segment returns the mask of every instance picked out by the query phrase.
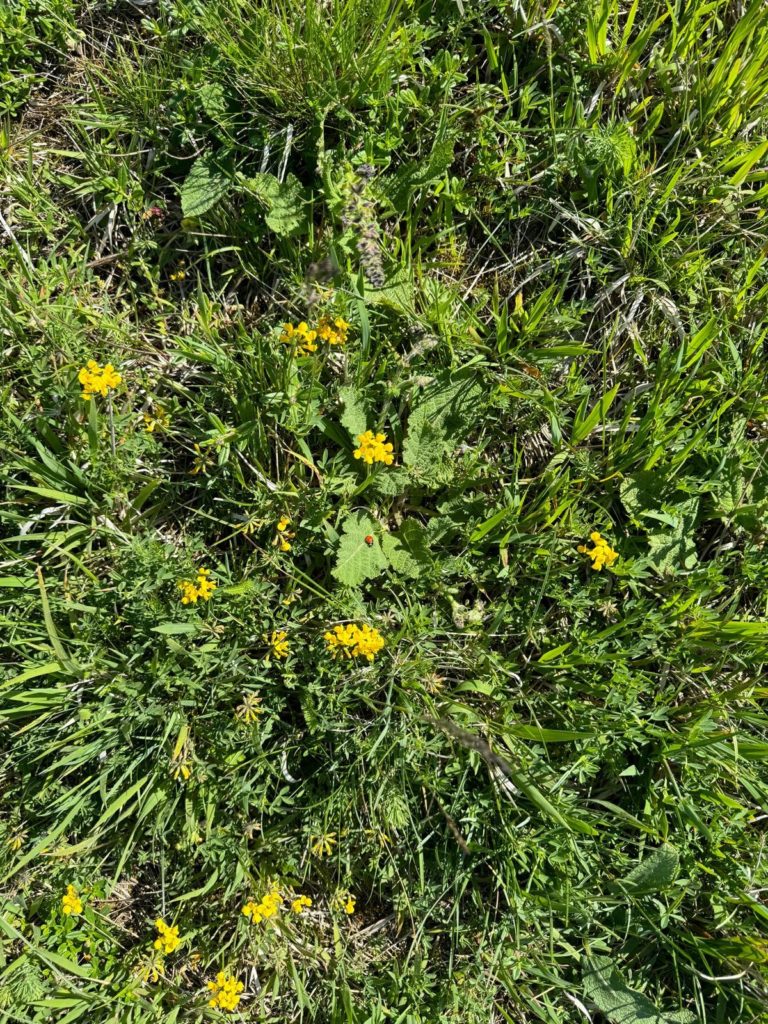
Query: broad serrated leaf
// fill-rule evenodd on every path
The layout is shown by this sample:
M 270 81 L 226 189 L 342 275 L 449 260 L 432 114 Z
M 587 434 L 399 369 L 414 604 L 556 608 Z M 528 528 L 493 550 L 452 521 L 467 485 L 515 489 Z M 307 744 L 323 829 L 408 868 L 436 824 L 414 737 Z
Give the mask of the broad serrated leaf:
M 340 417 L 340 422 L 350 435 L 353 441 L 357 442 L 358 436 L 367 430 L 367 416 L 360 392 L 353 387 L 347 386 L 339 389 L 339 398 L 343 407 L 343 411 Z
M 282 183 L 272 173 L 260 172 L 245 180 L 246 186 L 262 203 L 266 209 L 264 215 L 267 226 L 280 237 L 288 237 L 297 233 L 306 225 L 305 204 L 305 192 L 298 179 L 290 173 Z
M 209 211 L 223 198 L 230 186 L 230 180 L 217 165 L 212 154 L 204 154 L 195 161 L 181 187 L 180 193 L 183 216 L 188 217 L 198 217 Z
M 376 524 L 370 516 L 364 513 L 358 512 L 348 518 L 344 523 L 335 566 L 332 571 L 333 576 L 342 584 L 352 587 L 357 586 L 365 580 L 374 578 L 382 573 L 389 563 L 383 552 L 376 533 Z M 372 538 L 372 543 L 366 543 L 366 537 Z
M 382 541 L 382 548 L 393 569 L 404 576 L 415 577 L 419 576 L 423 568 L 429 564 L 430 558 L 429 551 L 426 540 L 426 532 L 423 526 L 414 519 L 407 519 L 397 532 L 384 534 Z
M 695 1020 L 695 1016 L 684 1010 L 673 1011 L 667 1014 L 660 1012 L 644 994 L 629 989 L 610 958 L 602 956 L 582 957 L 582 971 L 583 993 L 585 999 L 593 1003 L 611 1024 L 686 1024 Z
M 621 888 L 633 894 L 654 893 L 662 891 L 670 886 L 677 876 L 679 865 L 679 857 L 675 848 L 670 845 L 665 845 L 650 854 L 634 867 L 620 883 Z
M 424 423 L 429 423 L 443 430 L 448 437 L 456 436 L 464 432 L 482 414 L 482 403 L 483 389 L 476 371 L 470 369 L 454 373 L 441 373 L 425 387 L 409 418 L 409 427 Z
M 648 536 L 649 548 L 649 559 L 656 570 L 662 574 L 673 572 L 677 569 L 692 569 L 697 560 L 697 551 L 694 535 L 695 523 L 699 506 L 699 498 L 691 498 L 673 507 L 666 506 L 666 511 L 657 515 L 668 524 L 668 529 L 651 531 Z
M 201 104 L 205 112 L 213 121 L 220 122 L 226 118 L 227 112 L 227 100 L 225 91 L 222 85 L 216 82 L 205 83 L 199 90 L 198 94 Z
M 436 485 L 443 481 L 445 474 L 444 457 L 448 449 L 443 431 L 439 425 L 424 419 L 419 419 L 414 423 L 410 422 L 403 448 L 403 461 L 417 481 L 427 485 Z

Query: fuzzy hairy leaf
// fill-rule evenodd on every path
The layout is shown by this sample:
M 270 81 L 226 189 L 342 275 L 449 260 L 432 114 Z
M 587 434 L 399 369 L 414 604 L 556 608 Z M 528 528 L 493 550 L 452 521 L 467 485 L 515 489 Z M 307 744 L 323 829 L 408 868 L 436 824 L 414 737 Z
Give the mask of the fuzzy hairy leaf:
M 246 180 L 246 185 L 265 207 L 265 221 L 270 230 L 280 237 L 289 237 L 299 232 L 306 224 L 304 189 L 295 175 L 289 174 L 282 183 L 274 174 L 259 172 Z
M 194 162 L 180 190 L 182 210 L 185 217 L 198 217 L 209 211 L 223 198 L 230 186 L 230 181 L 227 175 L 218 167 L 212 154 L 204 154 Z
M 663 1013 L 643 994 L 629 989 L 610 957 L 600 956 L 582 957 L 582 972 L 583 992 L 585 999 L 593 1003 L 598 1009 L 613 1024 L 688 1024 L 695 1020 L 695 1016 L 686 1010 Z
M 388 562 L 376 535 L 376 524 L 370 516 L 359 511 L 348 518 L 344 523 L 335 566 L 332 571 L 333 576 L 342 584 L 352 587 L 357 586 L 365 580 L 374 578 L 382 573 L 387 566 Z M 366 537 L 372 537 L 372 544 L 366 543 Z
M 634 894 L 653 893 L 662 891 L 670 886 L 677 876 L 679 865 L 679 857 L 675 848 L 669 845 L 665 845 L 650 854 L 634 867 L 622 881 L 620 886 L 625 890 Z
M 384 534 L 382 541 L 382 548 L 393 569 L 400 574 L 411 577 L 418 577 L 423 569 L 429 562 L 430 558 L 426 540 L 426 532 L 423 526 L 414 519 L 407 519 L 397 532 Z

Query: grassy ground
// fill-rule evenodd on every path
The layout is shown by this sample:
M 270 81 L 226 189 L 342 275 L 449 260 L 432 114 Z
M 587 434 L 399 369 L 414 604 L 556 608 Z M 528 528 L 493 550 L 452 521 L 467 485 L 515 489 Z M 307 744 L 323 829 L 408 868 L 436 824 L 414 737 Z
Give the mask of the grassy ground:
M 0 1021 L 92 1024 L 233 1020 L 343 1024 L 670 1024 L 768 1021 L 768 855 L 768 718 L 763 664 L 768 654 L 768 393 L 765 350 L 768 286 L 768 10 L 764 3 L 691 0 L 307 0 L 4 0 L 0 28 Z

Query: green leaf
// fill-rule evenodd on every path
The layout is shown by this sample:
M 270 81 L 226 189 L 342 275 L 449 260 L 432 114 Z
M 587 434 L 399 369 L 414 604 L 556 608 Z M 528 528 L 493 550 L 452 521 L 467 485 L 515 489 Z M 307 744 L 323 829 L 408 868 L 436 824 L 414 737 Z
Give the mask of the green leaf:
M 656 517 L 670 524 L 670 529 L 650 532 L 648 536 L 649 546 L 649 558 L 651 563 L 658 572 L 664 574 L 673 572 L 677 569 L 692 569 L 697 560 L 697 551 L 694 536 L 694 529 L 700 500 L 694 497 L 675 506 L 667 506 L 668 511 L 664 513 L 657 513 Z
M 346 386 L 339 389 L 339 398 L 343 406 L 343 411 L 339 421 L 348 432 L 356 443 L 358 435 L 363 434 L 367 429 L 367 416 L 360 392 L 352 386 Z
M 216 164 L 213 155 L 209 153 L 198 158 L 192 166 L 180 190 L 182 212 L 185 217 L 198 217 L 209 211 L 223 198 L 230 186 L 230 180 Z
M 388 564 L 387 559 L 381 548 L 376 532 L 376 524 L 370 516 L 364 513 L 358 512 L 345 521 L 337 554 L 336 564 L 332 571 L 333 576 L 342 584 L 352 587 L 357 586 L 365 580 L 374 578 L 381 574 Z M 366 544 L 366 536 L 374 538 L 372 544 Z
M 439 426 L 427 420 L 421 419 L 410 425 L 403 446 L 403 461 L 417 481 L 429 485 L 438 485 L 451 475 L 450 467 L 446 469 L 443 464 L 448 448 L 443 431 Z
M 671 886 L 678 874 L 679 864 L 679 857 L 675 848 L 669 845 L 664 845 L 643 859 L 619 884 L 624 890 L 634 894 L 653 893 L 661 891 Z
M 643 994 L 629 989 L 609 956 L 582 957 L 582 972 L 583 994 L 586 1000 L 592 1002 L 611 1024 L 689 1024 L 696 1019 L 694 1015 L 685 1010 L 663 1013 Z
M 280 237 L 289 237 L 296 234 L 306 226 L 305 206 L 306 202 L 304 190 L 299 181 L 294 175 L 288 174 L 285 180 L 281 183 L 274 174 L 260 172 L 246 179 L 244 183 L 249 190 L 265 207 L 265 221 L 270 230 Z
M 215 122 L 221 122 L 227 117 L 227 100 L 225 90 L 221 84 L 216 82 L 205 83 L 199 90 L 198 95 L 202 106 L 206 114 Z
M 199 628 L 197 624 L 192 622 L 182 622 L 180 623 L 165 623 L 155 627 L 152 627 L 151 631 L 163 635 L 196 634 Z
M 396 533 L 385 533 L 381 542 L 383 551 L 395 571 L 405 576 L 417 578 L 425 566 L 429 564 L 430 556 L 426 540 L 426 532 L 423 526 L 414 519 L 407 519 Z

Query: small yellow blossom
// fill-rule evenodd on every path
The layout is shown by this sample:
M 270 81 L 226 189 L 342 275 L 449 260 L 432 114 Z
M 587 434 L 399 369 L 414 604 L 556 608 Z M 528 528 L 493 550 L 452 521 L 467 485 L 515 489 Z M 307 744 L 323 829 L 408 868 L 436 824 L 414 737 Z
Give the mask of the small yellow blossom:
M 66 916 L 82 914 L 83 909 L 83 904 L 74 886 L 70 884 L 67 888 L 66 894 L 62 898 L 62 906 L 63 912 Z
M 256 924 L 275 916 L 280 911 L 282 903 L 282 896 L 278 888 L 273 886 L 264 896 L 260 902 L 248 901 L 242 908 L 243 915 L 250 919 L 251 923 Z
M 301 322 L 295 326 L 291 323 L 285 323 L 279 340 L 283 343 L 296 346 L 299 351 L 304 354 L 311 354 L 317 351 L 316 339 L 318 335 L 316 330 L 310 329 L 306 322 Z
M 291 910 L 296 914 L 301 914 L 305 908 L 311 907 L 313 902 L 311 898 L 305 895 L 300 895 L 291 902 Z
M 176 781 L 182 780 L 186 782 L 191 776 L 192 772 L 190 759 L 184 748 L 179 753 L 174 755 L 171 759 L 170 772 L 172 778 Z
M 106 397 L 110 391 L 120 385 L 123 379 L 110 362 L 102 367 L 94 360 L 89 360 L 85 367 L 81 368 L 78 374 L 78 380 L 83 389 L 81 398 L 88 400 L 96 394 Z
M 347 340 L 347 334 L 350 324 L 340 317 L 332 318 L 328 316 L 323 316 L 318 323 L 317 334 L 318 337 L 332 346 L 343 346 Z
M 353 453 L 355 459 L 362 459 L 368 466 L 378 461 L 387 465 L 392 465 L 394 461 L 393 448 L 392 443 L 386 443 L 386 435 L 368 430 L 358 436 L 359 447 Z
M 604 566 L 612 566 L 619 556 L 618 554 L 602 536 L 599 532 L 592 532 L 589 537 L 595 547 L 590 549 L 585 545 L 579 545 L 577 549 L 579 553 L 586 554 L 592 559 L 592 564 L 591 568 L 596 571 L 601 571 Z
M 201 567 L 198 571 L 198 577 L 196 581 L 182 580 L 178 585 L 181 592 L 181 603 L 185 605 L 192 603 L 195 604 L 199 598 L 208 601 L 216 587 L 216 583 L 209 579 L 211 570 Z
M 333 851 L 333 847 L 337 844 L 336 833 L 332 832 L 316 836 L 310 836 L 310 849 L 312 854 L 320 858 L 331 855 Z
M 158 406 L 154 411 L 154 415 L 146 410 L 142 415 L 143 420 L 145 427 L 145 431 L 152 434 L 156 429 L 165 430 L 170 424 L 170 416 L 162 407 Z
M 262 702 L 262 698 L 252 693 L 243 694 L 242 702 L 237 708 L 235 712 L 236 717 L 247 724 L 251 724 L 257 721 L 259 716 L 263 713 L 263 709 L 259 706 Z
M 281 551 L 286 552 L 291 550 L 292 546 L 290 542 L 295 536 L 295 533 L 289 530 L 290 520 L 287 516 L 282 516 L 276 526 L 276 534 L 274 543 L 279 546 Z
M 349 625 L 336 625 L 333 630 L 324 634 L 328 649 L 334 656 L 353 657 L 365 657 L 369 662 L 373 662 L 375 656 L 384 646 L 384 640 L 378 630 L 367 625 L 347 624 Z
M 240 1001 L 244 987 L 243 983 L 237 980 L 234 976 L 219 972 L 215 981 L 208 981 L 207 986 L 212 995 L 208 1002 L 209 1006 L 223 1010 L 232 1011 L 236 1009 Z
M 9 835 L 6 839 L 6 846 L 13 852 L 17 852 L 22 846 L 26 838 L 27 834 L 25 830 L 18 828 Z
M 169 280 L 173 282 L 179 281 L 185 279 L 186 275 L 186 271 L 184 268 L 185 264 L 185 260 L 180 260 L 177 270 L 169 274 Z
M 193 461 L 193 467 L 190 471 L 190 475 L 207 474 L 208 467 L 212 465 L 214 461 L 213 456 L 209 449 L 203 450 L 198 443 L 194 443 L 193 448 L 195 453 L 195 457 Z
M 278 660 L 287 658 L 289 653 L 289 643 L 286 631 L 272 631 L 269 640 L 271 651 L 274 658 Z
M 342 890 L 337 892 L 332 903 L 337 909 L 342 910 L 349 916 L 355 913 L 356 905 L 356 897 L 346 890 Z
M 154 948 L 166 955 L 173 953 L 183 940 L 179 936 L 179 931 L 177 926 L 168 926 L 162 918 L 158 918 L 155 923 L 155 927 L 159 934 L 154 943 Z

